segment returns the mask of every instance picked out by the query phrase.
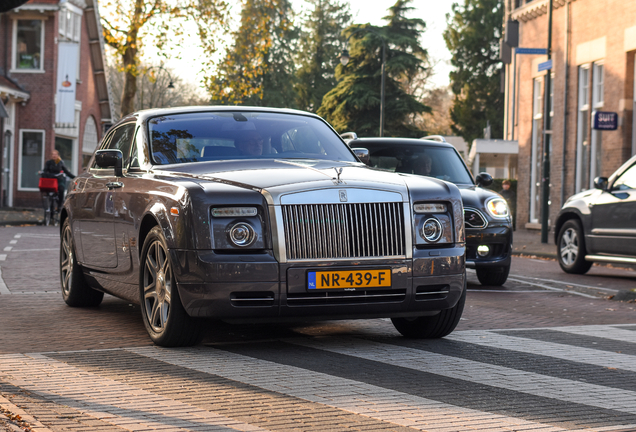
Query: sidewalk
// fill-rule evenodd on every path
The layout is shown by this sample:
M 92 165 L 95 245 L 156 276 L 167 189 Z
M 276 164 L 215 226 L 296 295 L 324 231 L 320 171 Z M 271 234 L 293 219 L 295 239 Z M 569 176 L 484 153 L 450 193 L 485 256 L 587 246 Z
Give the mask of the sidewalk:
M 43 210 L 39 208 L 36 209 L 32 208 L 0 208 L 0 226 L 32 225 L 41 224 L 43 221 Z
M 556 246 L 554 242 L 554 234 L 551 230 L 548 234 L 548 243 L 541 243 L 541 231 L 537 230 L 517 229 L 513 234 L 513 255 L 533 255 L 539 257 L 556 259 Z

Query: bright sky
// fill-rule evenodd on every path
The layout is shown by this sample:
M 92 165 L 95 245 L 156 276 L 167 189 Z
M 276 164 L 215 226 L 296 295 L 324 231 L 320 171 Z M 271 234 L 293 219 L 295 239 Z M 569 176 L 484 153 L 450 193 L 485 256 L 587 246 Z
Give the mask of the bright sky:
M 427 49 L 434 64 L 434 75 L 431 80 L 434 86 L 442 86 L 450 84 L 448 76 L 451 69 L 449 62 L 450 54 L 446 47 L 442 34 L 446 27 L 446 14 L 451 12 L 452 0 L 414 0 L 411 4 L 415 9 L 411 16 L 422 18 L 425 22 L 427 27 L 422 40 L 422 46 Z M 385 25 L 382 19 L 388 12 L 388 8 L 394 4 L 396 0 L 349 0 L 354 23 L 370 23 L 374 25 Z M 173 70 L 176 75 L 187 81 L 197 83 L 201 80 L 202 75 L 198 67 L 192 65 L 200 64 L 197 59 L 201 54 L 201 50 L 195 46 L 196 40 L 189 47 L 181 52 L 182 60 L 169 60 L 164 63 Z M 148 62 L 157 63 L 156 53 L 152 51 L 151 47 L 146 47 L 144 57 Z M 307 6 L 304 0 L 291 0 L 297 12 L 302 12 L 302 8 Z M 235 10 L 236 17 L 241 10 Z

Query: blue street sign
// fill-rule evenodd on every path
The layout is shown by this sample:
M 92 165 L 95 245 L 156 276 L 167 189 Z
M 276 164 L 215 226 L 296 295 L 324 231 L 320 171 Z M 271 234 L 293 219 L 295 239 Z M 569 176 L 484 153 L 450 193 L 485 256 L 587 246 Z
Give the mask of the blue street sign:
M 540 55 L 547 55 L 547 49 L 541 48 L 516 48 L 515 51 L 516 54 L 521 54 Z
M 551 58 L 549 61 L 543 62 L 538 65 L 538 72 L 540 72 L 546 70 L 551 70 L 553 66 L 553 62 Z
M 616 130 L 618 127 L 618 114 L 615 112 L 610 112 L 594 111 L 592 114 L 593 118 L 592 127 L 595 130 Z

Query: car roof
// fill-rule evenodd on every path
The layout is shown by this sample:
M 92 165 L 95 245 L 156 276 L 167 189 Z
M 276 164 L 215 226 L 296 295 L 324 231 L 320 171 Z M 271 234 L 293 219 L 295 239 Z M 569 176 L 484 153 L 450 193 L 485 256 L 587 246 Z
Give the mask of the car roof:
M 454 148 L 454 146 L 448 143 L 444 143 L 436 141 L 412 138 L 378 137 L 366 137 L 364 138 L 359 138 L 349 141 L 349 146 L 353 148 L 357 146 L 364 146 L 365 143 L 377 144 L 406 145 L 416 145 L 430 147 Z
M 278 113 L 300 115 L 317 118 L 321 118 L 315 114 L 309 112 L 291 109 L 263 107 L 249 106 L 231 106 L 209 105 L 207 106 L 191 106 L 183 107 L 161 108 L 148 109 L 135 112 L 121 119 L 116 123 L 121 123 L 127 119 L 138 118 L 143 121 L 153 117 L 176 114 L 187 113 L 210 112 L 259 112 Z

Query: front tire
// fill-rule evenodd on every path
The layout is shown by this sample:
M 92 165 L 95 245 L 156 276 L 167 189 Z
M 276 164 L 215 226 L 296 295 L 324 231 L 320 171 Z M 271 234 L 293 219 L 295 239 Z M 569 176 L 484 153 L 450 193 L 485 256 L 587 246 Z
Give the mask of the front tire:
M 443 310 L 435 316 L 426 316 L 414 318 L 391 318 L 392 322 L 395 327 L 404 337 L 418 339 L 428 339 L 441 338 L 451 333 L 455 328 L 459 322 L 463 311 L 466 297 L 466 286 L 465 284 L 463 292 L 457 304 L 452 308 Z
M 506 281 L 509 275 L 510 265 L 502 267 L 490 267 L 476 268 L 476 272 L 478 279 L 482 285 L 489 286 L 502 286 Z
M 570 219 L 564 223 L 559 232 L 557 239 L 557 256 L 560 267 L 567 273 L 574 274 L 584 274 L 590 269 L 593 263 L 585 260 L 585 255 L 586 251 L 584 234 L 580 222 L 576 219 Z
M 80 265 L 76 262 L 75 255 L 74 243 L 69 219 L 67 218 L 63 223 L 60 251 L 60 272 L 62 292 L 63 298 L 67 305 L 74 307 L 91 307 L 98 306 L 103 300 L 103 292 L 92 289 L 85 280 Z
M 156 226 L 149 233 L 144 243 L 141 258 L 140 285 L 140 296 L 142 315 L 145 327 L 150 337 L 155 344 L 165 347 L 190 346 L 198 344 L 202 337 L 201 327 L 199 321 L 189 316 L 182 305 L 173 272 L 167 243 L 160 228 Z

